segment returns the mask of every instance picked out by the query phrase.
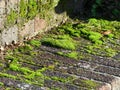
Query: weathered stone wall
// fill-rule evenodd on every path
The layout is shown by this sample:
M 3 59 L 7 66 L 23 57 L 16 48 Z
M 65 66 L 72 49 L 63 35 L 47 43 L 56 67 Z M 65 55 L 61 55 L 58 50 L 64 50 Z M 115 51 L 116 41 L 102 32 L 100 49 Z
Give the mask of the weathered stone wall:
M 15 14 L 16 12 L 18 16 L 19 15 L 20 9 L 20 1 L 22 0 L 0 0 L 0 46 L 3 46 L 12 44 L 14 41 L 14 43 L 23 42 L 24 39 L 33 37 L 34 36 L 40 32 L 41 33 L 53 27 L 58 25 L 63 21 L 67 19 L 66 13 L 60 14 L 60 15 L 55 13 L 54 8 L 57 4 L 60 1 L 58 0 L 54 0 L 54 7 L 49 11 L 44 12 L 47 14 L 48 14 L 49 18 L 45 17 L 47 18 L 40 17 L 39 15 L 36 15 L 34 18 L 24 21 L 24 19 L 20 18 L 19 17 L 15 18 Z M 9 19 L 13 20 L 12 21 L 12 23 L 10 20 Z M 9 20 L 9 24 L 7 23 L 8 21 Z M 10 12 L 13 11 L 15 12 Z M 37 1 L 39 0 L 35 0 Z

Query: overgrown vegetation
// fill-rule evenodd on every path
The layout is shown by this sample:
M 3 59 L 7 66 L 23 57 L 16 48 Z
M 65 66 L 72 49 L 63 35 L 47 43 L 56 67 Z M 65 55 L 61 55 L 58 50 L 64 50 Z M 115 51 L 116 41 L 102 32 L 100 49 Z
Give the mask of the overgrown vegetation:
M 31 40 L 25 42 L 23 46 L 19 46 L 14 49 L 7 50 L 5 57 L 6 65 L 0 64 L 2 68 L 6 67 L 4 71 L 0 73 L 0 77 L 10 78 L 15 80 L 19 80 L 19 81 L 34 85 L 43 86 L 45 85 L 45 81 L 49 81 L 67 84 L 75 85 L 79 87 L 85 87 L 89 90 L 94 89 L 100 84 L 90 80 L 84 80 L 80 79 L 79 83 L 74 82 L 74 80 L 79 79 L 69 74 L 68 75 L 69 69 L 68 71 L 69 67 L 73 67 L 77 68 L 79 66 L 76 64 L 72 64 L 72 59 L 74 63 L 79 62 L 79 60 L 95 60 L 94 56 L 99 56 L 107 58 L 112 58 L 112 59 L 119 53 L 120 47 L 120 22 L 116 21 L 109 21 L 100 19 L 96 19 L 92 18 L 88 20 L 83 22 L 76 21 L 72 22 L 69 21 L 45 34 L 42 38 L 38 38 Z M 52 86 L 48 88 L 52 89 L 57 89 L 56 87 Z M 13 72 L 16 74 L 8 73 L 8 72 Z M 56 73 L 59 72 L 59 69 L 61 73 Z M 57 90 L 61 89 L 61 87 L 57 87 L 60 88 Z M 68 65 L 67 62 L 67 61 L 64 60 L 68 60 Z M 76 71 L 74 72 L 79 72 L 75 69 Z M 67 77 L 66 75 L 67 72 Z
M 82 50 L 87 52 L 88 53 L 96 55 L 107 56 L 112 57 L 116 55 L 118 51 L 116 46 L 119 46 L 115 44 L 116 40 L 120 38 L 119 36 L 120 34 L 119 30 L 120 28 L 120 23 L 116 21 L 109 21 L 100 19 L 100 20 L 92 18 L 87 21 L 83 23 L 80 23 L 82 22 L 76 24 L 68 23 L 58 27 L 56 31 L 54 29 L 54 33 L 57 34 L 64 35 L 68 35 L 73 38 L 83 38 L 87 40 L 92 41 L 83 48 L 82 49 Z M 68 57 L 72 57 L 73 59 L 72 55 L 70 56 L 67 54 L 60 52 L 57 54 L 66 56 Z M 112 43 L 113 45 L 113 41 L 115 45 L 112 46 L 115 46 L 111 48 L 111 44 L 110 47 L 106 48 L 106 45 L 107 47 L 108 43 Z M 78 45 L 80 47 L 77 43 L 76 47 Z M 77 59 L 77 56 L 76 57 Z
M 28 42 L 26 42 L 24 46 L 17 47 L 16 49 L 12 50 L 8 50 L 7 54 L 6 52 L 7 55 L 5 57 L 6 62 L 8 62 L 8 67 L 7 67 L 9 70 L 21 73 L 22 74 L 20 74 L 16 76 L 15 76 L 8 74 L 1 73 L 0 76 L 11 78 L 13 78 L 19 80 L 23 82 L 23 81 L 27 83 L 41 85 L 41 87 L 44 83 L 44 75 L 41 73 L 43 72 L 48 69 L 45 67 L 35 70 L 35 71 L 27 67 L 22 66 L 21 62 L 22 63 L 26 63 L 34 65 L 35 63 L 31 60 L 33 60 L 33 56 L 34 58 L 38 53 L 38 52 L 34 50 L 39 47 L 40 47 L 40 41 L 36 40 L 31 40 Z M 35 82 L 33 81 L 38 79 L 38 78 L 38 76 L 40 80 L 39 82 Z M 20 77 L 24 77 L 24 79 L 22 78 Z

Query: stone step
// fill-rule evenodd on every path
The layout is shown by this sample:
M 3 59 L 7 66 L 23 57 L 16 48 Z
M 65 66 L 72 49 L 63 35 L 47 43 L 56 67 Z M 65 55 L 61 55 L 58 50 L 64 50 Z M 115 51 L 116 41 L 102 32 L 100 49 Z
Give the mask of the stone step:
M 99 66 L 93 71 L 95 71 L 108 74 L 113 75 L 120 77 L 120 69 L 111 67 L 105 66 Z
M 21 90 L 47 90 L 46 87 L 42 87 L 34 85 L 28 84 L 24 82 L 20 82 L 19 80 L 16 80 L 4 77 L 0 77 L 0 83 L 1 81 L 4 85 L 5 86 L 12 88 L 14 88 L 11 90 L 16 90 L 18 88 Z M 5 90 L 6 90 L 6 89 L 5 88 Z
M 51 80 L 45 80 L 45 87 L 47 87 L 51 88 L 51 90 L 57 89 L 60 90 L 88 90 L 88 88 L 83 87 L 79 87 L 75 85 L 67 84 L 66 84 L 59 82 Z

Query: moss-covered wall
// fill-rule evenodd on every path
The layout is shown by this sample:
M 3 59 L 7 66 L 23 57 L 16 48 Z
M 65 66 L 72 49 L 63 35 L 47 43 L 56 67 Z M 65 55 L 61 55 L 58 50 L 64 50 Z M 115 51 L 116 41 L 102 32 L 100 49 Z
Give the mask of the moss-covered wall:
M 44 31 L 49 29 L 60 24 L 63 21 L 67 19 L 66 13 L 58 14 L 54 10 L 57 5 L 59 1 L 60 0 L 0 0 L 0 46 L 3 46 L 8 45 L 13 43 L 22 42 L 26 39 L 30 38 L 34 36 L 40 32 L 44 32 Z

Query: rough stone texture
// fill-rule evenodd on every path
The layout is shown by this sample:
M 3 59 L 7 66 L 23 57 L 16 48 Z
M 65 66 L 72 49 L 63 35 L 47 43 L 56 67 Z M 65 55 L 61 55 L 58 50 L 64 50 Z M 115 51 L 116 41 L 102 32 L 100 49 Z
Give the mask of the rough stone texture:
M 81 77 L 82 77 L 86 79 L 86 78 L 90 80 L 97 81 L 99 83 L 101 83 L 99 87 L 96 89 L 94 90 L 120 90 L 120 71 L 119 67 L 120 65 L 119 61 L 116 61 L 112 59 L 108 59 L 104 57 L 104 58 L 93 56 L 95 57 L 92 57 L 93 60 L 92 61 L 78 60 L 79 61 L 75 60 L 69 58 L 69 59 L 64 57 L 52 54 L 53 53 L 57 52 L 57 50 L 57 49 L 43 46 L 41 46 L 41 50 L 46 51 L 47 51 L 46 54 L 41 55 L 39 58 L 43 61 L 42 63 L 41 64 L 43 64 L 43 62 L 44 62 L 45 65 L 45 59 L 46 61 L 48 57 L 49 59 L 49 60 L 53 61 L 54 60 L 58 61 L 60 64 L 60 66 L 56 67 L 55 71 L 62 73 L 56 75 L 60 75 L 64 73 L 70 73 L 68 74 L 73 75 L 77 77 L 77 82 L 76 82 L 80 87 L 81 83 L 79 84 L 79 83 L 81 79 L 79 81 L 78 78 Z M 56 76 L 55 72 L 52 72 L 50 75 Z M 47 72 L 47 73 L 51 73 L 49 72 L 51 71 Z M 60 50 L 59 48 L 58 51 L 60 51 Z M 59 57 L 59 61 L 58 59 Z
M 0 19 L 0 32 L 3 28 L 4 30 L 4 24 L 5 16 L 1 16 Z
M 116 77 L 111 83 L 112 90 L 120 90 L 120 77 Z
M 0 35 L 0 47 L 2 45 L 1 38 L 1 32 Z
M 5 12 L 5 0 L 0 0 L 0 15 L 3 15 Z
M 20 0 L 6 0 L 6 9 L 8 11 L 6 11 L 8 15 L 12 9 L 13 10 L 17 11 L 18 9 L 18 1 Z
M 66 13 L 60 14 L 60 15 L 55 13 L 54 11 L 51 11 L 50 14 L 52 18 L 51 17 L 50 21 L 47 22 L 49 23 L 47 28 L 45 29 L 50 29 L 52 25 L 53 26 L 58 26 L 60 24 L 65 23 L 65 22 L 67 19 Z M 53 16 L 54 16 L 54 17 L 53 18 Z
M 34 36 L 34 30 L 35 32 L 34 27 L 34 20 L 32 20 L 28 21 L 27 23 L 25 23 L 23 27 L 19 29 L 19 39 L 28 39 Z
M 18 40 L 18 27 L 16 25 L 12 27 L 7 30 L 4 30 L 2 33 L 1 37 L 1 41 L 3 46 L 6 44 L 7 45 L 14 43 L 12 42 L 17 42 Z
M 0 0 L 0 7 L 4 8 L 5 6 L 5 0 Z
M 111 85 L 107 83 L 102 86 L 97 89 L 99 90 L 111 90 Z
M 46 25 L 46 21 L 43 19 L 38 18 L 40 17 L 35 17 L 34 22 L 35 27 L 34 25 L 35 29 L 35 33 L 41 32 L 45 31 L 42 29 L 45 29 Z

